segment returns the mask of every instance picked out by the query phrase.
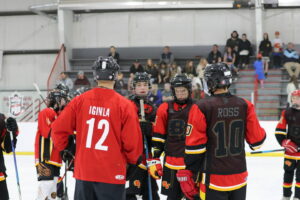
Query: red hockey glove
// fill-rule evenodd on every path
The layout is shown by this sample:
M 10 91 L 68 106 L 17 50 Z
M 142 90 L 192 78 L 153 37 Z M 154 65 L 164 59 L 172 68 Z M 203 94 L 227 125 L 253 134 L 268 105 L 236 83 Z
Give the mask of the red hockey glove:
M 289 153 L 294 153 L 298 152 L 298 147 L 294 142 L 289 139 L 284 139 L 282 142 L 282 147 L 284 147 L 286 152 Z
M 193 200 L 196 195 L 198 195 L 199 191 L 199 189 L 197 188 L 195 183 L 192 177 L 194 176 L 190 170 L 179 170 L 176 175 L 177 177 L 178 182 L 180 183 L 181 189 L 184 194 L 188 199 Z
M 155 158 L 157 159 L 151 158 L 153 159 L 147 159 L 147 161 L 148 173 L 155 179 L 160 179 L 160 178 L 163 174 L 163 172 L 161 162 L 159 158 Z

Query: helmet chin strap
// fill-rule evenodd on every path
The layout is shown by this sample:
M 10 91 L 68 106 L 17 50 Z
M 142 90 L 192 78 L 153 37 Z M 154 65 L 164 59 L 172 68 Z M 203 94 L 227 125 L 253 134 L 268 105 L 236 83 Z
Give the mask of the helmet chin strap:
M 292 104 L 292 108 L 295 109 L 300 110 L 300 105 L 296 104 Z

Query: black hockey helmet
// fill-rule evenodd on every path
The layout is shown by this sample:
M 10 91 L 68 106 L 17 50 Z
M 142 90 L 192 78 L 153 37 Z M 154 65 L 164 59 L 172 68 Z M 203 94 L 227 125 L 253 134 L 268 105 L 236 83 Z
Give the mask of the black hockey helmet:
M 176 74 L 174 78 L 172 79 L 170 83 L 171 83 L 171 88 L 174 99 L 175 102 L 180 104 L 184 104 L 191 98 L 192 88 L 192 80 L 185 74 Z M 181 101 L 176 98 L 175 88 L 177 87 L 183 87 L 187 88 L 187 89 L 189 93 L 188 99 L 184 100 L 186 101 Z
M 151 89 L 151 84 L 149 74 L 146 72 L 136 72 L 134 76 L 132 84 L 133 84 L 133 88 L 135 88 L 136 84 L 139 82 L 147 82 L 148 84 L 149 89 Z
M 120 67 L 117 63 L 113 58 L 113 57 L 104 58 L 100 56 L 97 59 L 94 63 L 92 67 L 94 70 L 94 76 L 95 80 L 108 80 L 112 81 L 116 80 L 118 72 L 119 72 L 120 68 Z
M 55 89 L 56 89 L 63 91 L 67 96 L 69 94 L 69 90 L 70 91 L 68 86 L 62 83 L 58 83 L 60 84 L 57 84 Z
M 213 94 L 216 89 L 221 88 L 229 88 L 232 82 L 232 76 L 231 71 L 227 64 L 223 63 L 217 63 L 215 64 L 207 65 L 205 69 L 204 76 L 208 88 L 210 93 Z
M 68 96 L 65 92 L 65 91 L 57 89 L 52 89 L 54 90 L 50 91 L 47 97 L 48 101 L 48 107 L 51 107 L 55 109 L 55 110 L 60 108 L 60 105 L 61 99 L 65 99 L 66 103 L 68 102 Z

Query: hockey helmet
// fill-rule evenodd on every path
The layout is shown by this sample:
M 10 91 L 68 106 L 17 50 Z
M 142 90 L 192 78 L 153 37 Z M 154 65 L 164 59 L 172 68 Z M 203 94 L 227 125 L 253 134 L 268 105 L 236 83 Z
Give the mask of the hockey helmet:
M 175 102 L 180 104 L 184 104 L 191 98 L 192 88 L 192 80 L 185 74 L 176 74 L 174 78 L 171 81 L 171 88 L 174 99 Z M 186 100 L 182 101 L 178 100 L 176 97 L 175 88 L 177 87 L 184 87 L 188 90 L 189 94 L 188 98 Z
M 132 84 L 133 84 L 133 88 L 135 88 L 136 84 L 139 82 L 144 82 L 148 83 L 149 89 L 151 89 L 151 84 L 149 76 L 150 75 L 146 72 L 136 72 L 134 76 Z
M 60 84 L 57 84 L 55 89 L 56 89 L 63 91 L 67 96 L 69 93 L 69 87 L 66 85 L 62 83 L 58 83 Z
M 229 88 L 232 82 L 232 75 L 230 69 L 227 64 L 223 63 L 217 63 L 215 64 L 207 65 L 204 72 L 204 77 L 208 88 L 210 93 L 213 94 L 217 88 Z
M 112 81 L 116 80 L 118 72 L 119 72 L 120 68 L 120 67 L 117 63 L 113 58 L 113 57 L 104 58 L 100 56 L 97 59 L 94 63 L 92 67 L 94 71 L 94 76 L 95 80 L 108 80 Z

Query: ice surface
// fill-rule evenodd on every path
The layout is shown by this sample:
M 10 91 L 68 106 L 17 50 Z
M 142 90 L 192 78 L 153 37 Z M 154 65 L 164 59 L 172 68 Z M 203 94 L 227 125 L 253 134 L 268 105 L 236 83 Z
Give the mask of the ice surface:
M 249 175 L 248 179 L 247 200 L 279 200 L 282 194 L 283 166 L 283 157 L 247 157 Z M 22 193 L 23 200 L 34 200 L 36 194 L 37 188 L 36 171 L 34 165 L 34 161 L 33 156 L 17 156 L 17 160 L 19 169 L 20 177 L 20 181 Z M 14 169 L 13 156 L 11 155 L 6 155 L 5 160 L 7 171 L 8 176 L 7 180 L 10 196 L 12 200 L 18 200 L 18 194 L 15 173 Z M 73 199 L 74 188 L 75 182 L 72 176 L 71 171 L 68 175 L 68 185 L 69 195 L 70 199 Z M 163 195 L 161 199 L 166 199 Z M 62 169 L 61 173 L 62 175 L 63 171 Z

